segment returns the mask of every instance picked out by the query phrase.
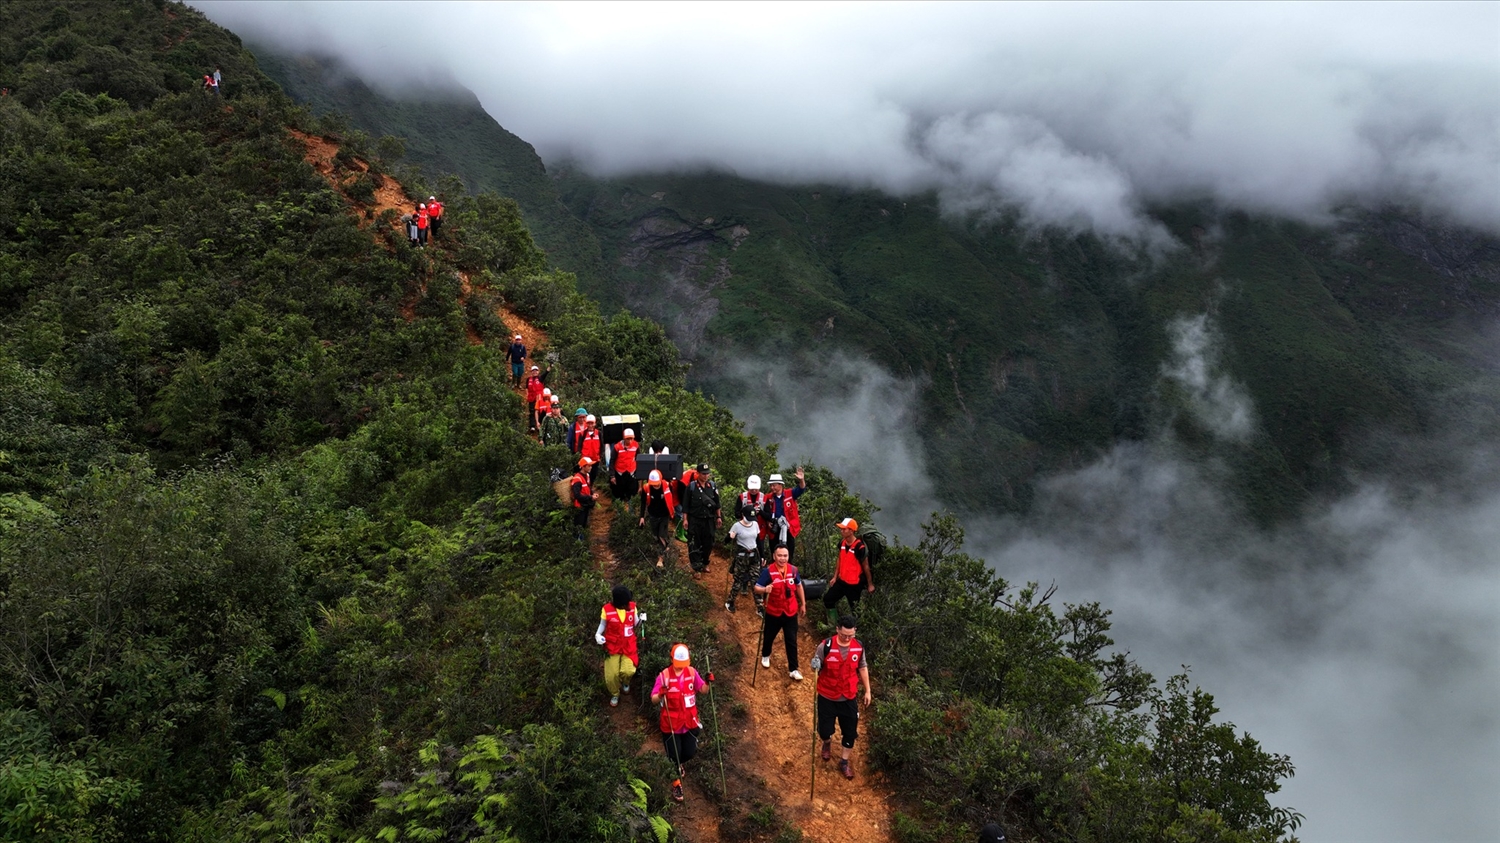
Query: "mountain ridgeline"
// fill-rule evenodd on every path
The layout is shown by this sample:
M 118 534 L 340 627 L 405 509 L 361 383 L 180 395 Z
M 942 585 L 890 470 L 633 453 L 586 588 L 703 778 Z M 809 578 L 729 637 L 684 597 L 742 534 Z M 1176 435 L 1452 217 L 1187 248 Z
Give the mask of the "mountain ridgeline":
M 784 364 L 805 389 L 839 392 L 821 373 L 832 356 L 862 358 L 920 385 L 920 435 L 933 474 L 953 478 L 984 467 L 984 484 L 939 484 L 952 505 L 971 511 L 1025 511 L 1039 476 L 1085 464 L 1115 443 L 1168 432 L 1188 450 L 1224 466 L 1248 513 L 1266 524 L 1293 514 L 1312 497 L 1339 491 L 1351 472 L 1388 467 L 1392 454 L 1369 443 L 1439 429 L 1455 398 L 1494 408 L 1497 382 L 1481 355 L 1485 326 L 1500 309 L 1500 240 L 1399 210 L 1347 210 L 1329 227 L 1245 214 L 1194 201 L 1151 209 L 1181 248 L 1144 256 L 1089 235 L 1025 228 L 1011 215 L 952 218 L 931 194 L 901 197 L 831 185 L 775 185 L 716 172 L 649 174 L 600 180 L 558 161 L 546 179 L 533 150 L 477 111 L 467 92 L 454 104 L 408 102 L 372 91 L 329 60 L 274 58 L 268 70 L 298 100 L 343 111 L 363 130 L 404 137 L 416 164 L 458 173 L 471 188 L 501 188 L 525 178 L 525 196 L 515 193 L 558 265 L 577 273 L 581 288 L 609 307 L 626 307 L 661 323 L 692 366 L 689 382 L 734 403 L 759 379 L 745 375 L 759 364 Z M 591 232 L 586 242 L 568 227 L 569 247 L 553 250 L 559 202 Z M 798 409 L 786 405 L 784 425 L 796 425 Z
M 993 252 L 1019 272 L 1006 276 L 974 257 L 969 281 L 1006 297 L 1001 325 L 1036 344 L 1009 348 L 1008 386 L 987 404 L 966 385 L 980 342 L 915 345 L 873 303 L 879 291 L 804 272 L 799 283 L 823 291 L 818 318 L 757 286 L 744 310 L 726 293 L 705 338 L 738 324 L 816 348 L 855 337 L 920 369 L 924 354 L 954 355 L 952 378 L 978 429 L 995 406 L 1014 410 L 1013 425 L 1054 419 L 1034 432 L 1032 468 L 1147 425 L 1154 404 L 1121 411 L 1108 396 L 1149 393 L 1143 367 L 1112 369 L 1130 348 L 1164 355 L 1151 315 L 1194 298 L 1192 261 L 1136 288 L 1085 281 L 1089 267 L 1121 270 L 1123 259 L 1085 242 L 1020 241 L 954 228 L 917 202 L 899 209 L 875 194 L 824 192 L 799 218 L 791 189 L 732 183 L 770 198 L 764 217 L 718 209 L 683 180 L 643 194 L 614 182 L 559 191 L 599 233 L 577 252 L 640 271 L 627 282 L 595 277 L 583 290 L 532 237 L 554 210 L 544 186 L 470 195 L 445 173 L 400 165 L 400 147 L 294 104 L 233 35 L 181 3 L 122 1 L 0 4 L 0 432 L 0 838 L 19 841 L 667 841 L 678 815 L 665 797 L 673 772 L 637 729 L 647 709 L 618 729 L 607 716 L 591 634 L 613 582 L 628 583 L 651 615 L 642 679 L 665 666 L 664 641 L 684 641 L 731 673 L 750 660 L 707 617 L 716 601 L 679 566 L 653 568 L 645 535 L 618 517 L 608 539 L 618 565 L 606 572 L 574 537 L 550 480 L 571 455 L 528 436 L 503 349 L 519 325 L 543 337 L 559 394 L 598 413 L 643 412 L 655 437 L 735 478 L 788 470 L 726 410 L 687 386 L 677 349 L 659 324 L 623 311 L 605 315 L 589 290 L 650 299 L 653 262 L 696 253 L 733 285 L 765 282 L 822 207 L 841 221 L 787 259 L 850 273 L 884 249 L 882 229 Z M 1113 647 L 1105 608 L 1054 603 L 1052 592 L 1008 583 L 967 553 L 957 519 L 935 515 L 918 545 L 889 547 L 860 631 L 880 674 L 867 755 L 897 791 L 892 838 L 907 843 L 970 840 L 977 819 L 1002 818 L 1018 840 L 1207 840 L 1259 843 L 1289 839 L 1301 815 L 1270 802 L 1293 765 L 1216 716 L 1213 697 L 1180 675 L 1159 683 Z M 726 791 L 706 764 L 693 767 L 722 841 L 799 840 L 775 770 L 757 768 L 730 689 L 721 685 L 703 745 L 743 771 Z M 798 561 L 813 575 L 831 569 L 836 517 L 868 519 L 871 507 L 831 471 L 812 466 Z M 1344 338 L 1304 340 L 1369 376 L 1338 388 L 1369 387 L 1386 416 L 1421 423 L 1403 385 L 1375 366 L 1389 350 L 1351 327 Z M 1249 222 L 1219 259 L 1245 268 L 1314 250 L 1286 227 Z M 444 230 L 426 250 L 409 246 L 388 196 L 399 187 L 403 203 L 441 192 L 448 208 Z M 1307 305 L 1288 333 L 1344 318 L 1310 269 L 1277 306 Z M 1257 328 L 1250 276 L 1218 304 L 1226 333 Z M 1107 328 L 1108 343 L 1049 339 L 1047 318 Z M 637 226 L 667 237 L 625 264 L 613 257 Z M 1101 378 L 1096 399 L 1060 373 L 1076 366 Z M 868 280 L 917 260 L 912 252 L 868 268 Z M 1393 246 L 1365 263 L 1385 261 L 1425 266 Z M 1062 410 L 1116 420 L 1074 427 Z M 220 94 L 200 85 L 216 66 L 224 73 Z M 416 158 L 446 146 L 408 139 Z M 1025 413 L 1003 402 L 1030 394 Z

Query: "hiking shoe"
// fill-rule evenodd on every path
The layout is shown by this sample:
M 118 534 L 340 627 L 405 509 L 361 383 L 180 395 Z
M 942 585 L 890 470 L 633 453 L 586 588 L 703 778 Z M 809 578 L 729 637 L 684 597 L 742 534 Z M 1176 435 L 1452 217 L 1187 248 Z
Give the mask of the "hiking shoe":
M 821 758 L 824 762 L 831 760 L 831 739 L 823 740 L 821 747 Z
M 839 763 L 839 770 L 847 780 L 853 780 L 855 776 L 850 761 L 847 759 L 841 759 Z
M 617 707 L 619 703 L 620 698 L 618 694 L 611 696 L 610 705 L 612 707 Z
M 735 610 L 734 601 L 729 601 L 724 604 L 724 609 L 732 614 Z
M 628 693 L 630 690 L 630 686 L 628 683 L 622 685 L 621 693 Z
M 799 682 L 803 680 L 803 676 L 800 670 L 795 669 L 789 672 L 789 676 L 794 680 Z
M 769 669 L 770 665 L 770 658 L 767 656 L 763 656 L 761 659 L 761 667 L 764 668 Z
M 673 801 L 680 803 L 684 802 L 684 793 L 682 783 L 680 779 L 673 781 L 671 785 L 671 797 Z

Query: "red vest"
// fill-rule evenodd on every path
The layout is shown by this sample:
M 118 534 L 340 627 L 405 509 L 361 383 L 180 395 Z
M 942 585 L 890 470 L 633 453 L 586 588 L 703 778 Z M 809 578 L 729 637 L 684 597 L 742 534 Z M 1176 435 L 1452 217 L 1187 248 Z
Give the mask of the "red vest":
M 662 672 L 664 706 L 661 711 L 660 720 L 660 728 L 663 733 L 684 733 L 700 726 L 697 710 L 696 699 L 698 674 L 694 668 L 686 668 L 680 676 L 675 676 L 673 668 L 669 667 Z
M 761 510 L 766 500 L 765 492 L 747 490 L 739 494 L 735 515 L 737 519 L 740 510 L 747 506 L 752 507 L 752 515 L 760 524 L 762 538 L 769 533 L 769 527 L 761 517 Z
M 788 523 L 788 532 L 791 537 L 796 537 L 800 532 L 800 521 L 797 504 L 791 489 L 784 488 L 781 494 L 784 505 L 784 513 Z M 774 538 L 779 533 L 773 525 L 769 530 Z
M 797 615 L 799 606 L 798 601 L 797 570 L 796 566 L 787 564 L 785 574 L 781 573 L 779 566 L 772 564 L 768 569 L 771 589 L 766 598 L 765 610 L 768 614 L 784 617 Z
M 580 469 L 573 477 L 573 484 L 581 484 L 580 494 L 584 495 L 590 495 L 592 494 L 589 476 L 589 472 Z M 575 494 L 573 502 L 574 508 L 582 508 L 586 505 Z
M 624 622 L 620 620 L 618 610 L 612 604 L 606 603 L 603 608 L 605 623 L 605 646 L 607 655 L 627 655 L 633 664 L 639 665 L 635 627 L 637 620 L 637 605 L 632 601 L 625 612 L 626 616 Z
M 580 456 L 592 458 L 597 463 L 601 460 L 601 444 L 600 435 L 597 429 L 586 429 L 581 433 Z
M 429 214 L 424 210 L 418 211 L 417 222 L 417 226 L 420 230 L 424 230 L 428 228 L 429 220 Z
M 855 538 L 852 544 L 841 541 L 838 550 L 838 559 L 836 572 L 837 580 L 850 584 L 858 584 L 864 576 L 863 567 L 855 554 L 856 550 L 865 547 L 860 539 Z
M 818 676 L 817 691 L 819 695 L 832 700 L 855 699 L 859 689 L 859 669 L 864 666 L 863 647 L 857 638 L 851 639 L 848 649 L 847 659 L 843 657 L 836 637 L 832 637 L 823 642 L 829 648 Z
M 432 202 L 428 204 L 429 216 L 435 219 L 441 217 L 443 209 L 442 203 Z
M 570 448 L 574 453 L 578 453 L 582 440 L 583 432 L 586 425 L 582 422 L 575 422 L 569 426 L 569 436 Z
M 535 375 L 529 375 L 525 384 L 528 403 L 533 404 L 541 397 L 544 387 L 539 377 Z
M 614 468 L 617 473 L 634 473 L 636 466 L 636 458 L 639 448 L 639 444 L 630 439 L 629 441 L 623 441 L 615 447 Z

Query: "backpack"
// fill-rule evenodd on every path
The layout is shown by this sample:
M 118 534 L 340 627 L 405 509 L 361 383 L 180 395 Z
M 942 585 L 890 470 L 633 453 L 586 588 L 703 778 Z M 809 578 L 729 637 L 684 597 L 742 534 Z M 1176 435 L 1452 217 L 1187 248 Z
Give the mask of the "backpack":
M 879 563 L 888 544 L 887 538 L 879 531 L 872 527 L 859 534 L 858 538 L 865 543 L 867 551 L 867 561 L 872 570 Z

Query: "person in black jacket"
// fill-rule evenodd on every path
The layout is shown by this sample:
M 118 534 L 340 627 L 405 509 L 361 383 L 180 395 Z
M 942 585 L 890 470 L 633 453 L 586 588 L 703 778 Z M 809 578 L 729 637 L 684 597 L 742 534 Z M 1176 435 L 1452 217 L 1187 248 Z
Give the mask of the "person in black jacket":
M 719 490 L 712 483 L 710 470 L 707 464 L 701 464 L 697 467 L 692 483 L 687 487 L 683 504 L 687 517 L 689 561 L 694 572 L 703 573 L 708 570 L 715 535 L 722 526 L 722 519 Z

